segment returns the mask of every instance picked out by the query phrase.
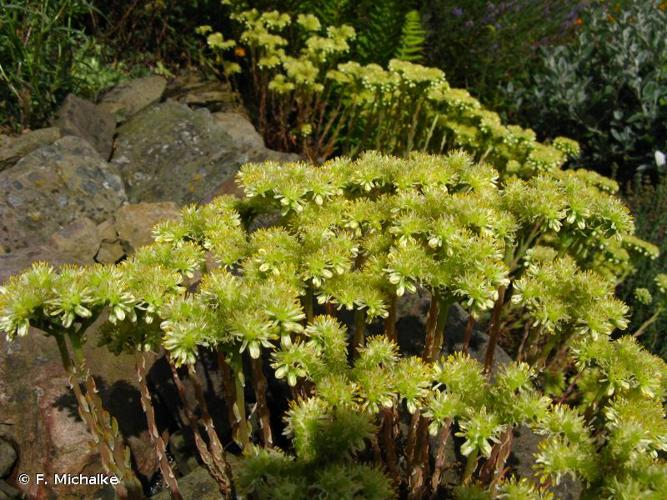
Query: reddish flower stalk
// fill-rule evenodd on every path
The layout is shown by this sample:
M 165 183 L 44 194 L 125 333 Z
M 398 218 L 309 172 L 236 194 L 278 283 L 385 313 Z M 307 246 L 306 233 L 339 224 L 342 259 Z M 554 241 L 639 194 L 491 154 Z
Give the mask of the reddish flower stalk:
M 147 422 L 149 437 L 154 448 L 162 476 L 170 491 L 172 498 L 176 500 L 181 500 L 182 498 L 175 475 L 169 461 L 165 443 L 160 434 L 156 422 L 154 409 L 151 396 L 146 379 L 146 356 L 144 351 L 136 354 L 136 373 L 139 384 L 141 397 L 141 404 L 145 414 Z

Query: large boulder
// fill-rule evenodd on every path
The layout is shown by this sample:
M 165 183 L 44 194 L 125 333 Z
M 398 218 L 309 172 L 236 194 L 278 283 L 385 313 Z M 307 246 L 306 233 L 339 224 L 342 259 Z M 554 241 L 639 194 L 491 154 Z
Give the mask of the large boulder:
M 185 105 L 170 100 L 152 107 L 135 116 L 119 128 L 112 163 L 119 168 L 126 182 L 127 193 L 131 202 L 148 201 L 173 201 L 179 204 L 198 202 L 211 196 L 217 187 L 236 173 L 239 167 L 247 158 L 206 108 L 194 110 Z
M 124 187 L 117 167 L 104 161 L 88 142 L 78 137 L 68 136 L 60 139 L 51 145 L 44 146 L 27 155 L 12 167 L 0 172 L 0 245 L 9 251 L 41 243 L 62 227 L 83 216 L 99 223 L 112 216 L 126 199 Z
M 268 149 L 265 145 L 264 140 L 249 119 L 246 114 L 241 111 L 233 111 L 217 112 L 213 114 L 217 122 L 222 125 L 226 133 L 230 135 L 239 148 L 245 155 L 248 161 L 254 162 L 267 161 L 292 162 L 298 161 L 302 159 L 299 155 L 292 153 L 286 153 Z
M 193 107 L 205 107 L 212 111 L 230 111 L 242 109 L 241 99 L 238 93 L 234 91 L 228 83 L 218 80 L 204 80 L 194 73 L 177 77 L 169 83 L 165 93 L 165 97 L 178 101 Z
M 167 82 L 163 77 L 157 76 L 150 76 L 142 78 L 134 79 L 118 84 L 102 97 L 98 106 L 102 110 L 115 116 L 117 122 L 121 122 L 129 118 L 143 109 L 160 100 L 166 87 Z
M 105 160 L 111 156 L 116 120 L 113 115 L 89 101 L 70 94 L 65 100 L 58 112 L 54 125 L 60 129 L 63 135 L 71 135 L 80 137 L 88 141 Z
M 52 127 L 29 131 L 17 136 L 0 136 L 0 171 L 13 165 L 24 156 L 37 149 L 45 145 L 51 144 L 57 140 L 62 136 L 61 131 L 56 127 Z
M 4 254 L 0 254 L 0 285 L 11 276 L 25 270 L 34 262 L 41 261 L 55 265 L 70 264 L 86 265 L 95 263 L 110 264 L 118 262 L 132 253 L 138 248 L 152 242 L 152 229 L 158 222 L 175 219 L 181 215 L 175 203 L 165 202 L 163 203 L 146 203 L 123 205 L 114 216 L 99 224 L 84 216 L 79 217 L 53 234 L 40 244 L 36 244 Z
M 119 239 L 128 251 L 133 251 L 153 241 L 152 230 L 159 222 L 176 219 L 180 217 L 180 211 L 174 202 L 159 202 L 157 203 L 147 203 L 129 204 L 124 206 L 119 209 L 115 216 L 115 229 Z

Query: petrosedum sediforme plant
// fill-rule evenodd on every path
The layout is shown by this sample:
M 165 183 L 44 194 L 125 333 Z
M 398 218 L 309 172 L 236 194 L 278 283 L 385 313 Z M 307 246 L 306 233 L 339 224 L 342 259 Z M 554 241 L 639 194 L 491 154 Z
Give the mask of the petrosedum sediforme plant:
M 667 425 L 664 417 L 665 363 L 642 350 L 629 334 L 613 340 L 626 325 L 627 306 L 614 297 L 615 284 L 641 255 L 655 250 L 632 236 L 633 224 L 627 209 L 611 194 L 615 184 L 590 172 L 545 168 L 533 176 L 502 176 L 488 164 L 477 164 L 463 151 L 440 157 L 416 153 L 403 160 L 371 152 L 354 161 L 341 158 L 315 166 L 300 163 L 245 165 L 237 176 L 244 198 L 220 197 L 207 206 L 183 208 L 181 219 L 156 226 L 154 242 L 120 265 L 54 269 L 42 263 L 8 281 L 0 296 L 0 327 L 12 339 L 35 327 L 77 352 L 93 319 L 106 318 L 103 337 L 112 351 L 166 351 L 202 463 L 219 483 L 221 494 L 276 498 L 385 498 L 402 495 L 414 498 L 447 495 L 511 498 L 546 498 L 565 475 L 578 479 L 587 498 L 658 498 L 667 488 L 663 454 L 667 447 Z M 197 360 L 206 352 L 214 353 L 219 361 L 233 443 L 224 443 L 214 428 L 197 371 Z M 397 329 L 399 299 L 419 293 L 431 302 L 419 353 L 399 347 Z M 534 476 L 518 478 L 507 470 L 517 427 L 527 426 L 544 437 L 534 458 Z M 469 312 L 463 351 L 442 356 L 448 311 L 457 302 Z M 489 341 L 481 362 L 466 355 L 475 322 L 488 327 Z M 85 399 L 92 392 L 88 387 L 78 402 L 102 448 L 109 439 Z M 516 360 L 502 367 L 494 363 L 495 346 L 500 339 L 515 347 Z M 269 405 L 268 392 L 287 408 L 280 426 Z M 63 355 L 66 368 L 79 375 L 85 361 Z M 232 472 L 225 447 L 242 455 L 241 465 Z M 196 402 L 184 397 L 185 378 L 195 387 Z M 277 447 L 279 431 L 292 443 L 288 449 Z M 108 460 L 107 468 L 116 472 L 120 461 Z M 164 443 L 154 442 L 157 454 L 164 453 Z M 247 413 L 252 402 L 256 419 Z M 149 392 L 142 398 L 149 409 Z
M 247 82 L 253 99 L 258 127 L 270 146 L 283 150 L 296 151 L 314 160 L 326 159 L 336 152 L 354 157 L 369 148 L 386 153 L 403 155 L 413 151 L 440 153 L 456 148 L 466 149 L 476 161 L 491 163 L 501 174 L 532 174 L 562 165 L 567 159 L 578 155 L 579 146 L 569 139 L 557 138 L 550 144 L 539 143 L 533 130 L 502 123 L 497 113 L 485 109 L 467 90 L 450 87 L 443 70 L 393 58 L 385 68 L 377 64 L 362 64 L 350 59 L 349 52 L 357 37 L 352 26 L 324 26 L 315 14 L 301 14 L 296 17 L 276 11 L 261 12 L 256 9 L 244 10 L 246 2 L 226 1 L 231 7 L 230 19 L 239 26 L 238 37 L 213 31 L 212 26 L 200 26 L 197 31 L 206 37 L 211 63 L 233 82 L 240 73 L 244 79 L 237 82 L 242 89 Z

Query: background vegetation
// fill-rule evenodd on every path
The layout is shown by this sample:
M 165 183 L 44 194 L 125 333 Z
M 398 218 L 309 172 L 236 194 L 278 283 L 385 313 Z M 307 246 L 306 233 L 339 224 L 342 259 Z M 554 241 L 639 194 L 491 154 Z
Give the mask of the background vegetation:
M 631 323 L 634 332 L 645 323 L 649 322 L 640 339 L 649 349 L 667 359 L 667 314 L 656 315 L 657 310 L 664 311 L 667 306 L 654 297 L 660 285 L 655 281 L 656 271 L 663 272 L 667 269 L 667 178 L 663 176 L 655 186 L 647 179 L 637 181 L 628 189 L 627 200 L 636 220 L 637 235 L 657 245 L 660 250 L 660 256 L 654 261 L 645 261 L 637 265 L 636 271 L 622 286 L 622 297 L 634 306 Z M 647 289 L 650 296 L 639 292 L 645 296 L 637 298 L 636 289 Z
M 524 124 L 534 127 L 544 138 L 562 135 L 578 138 L 582 145 L 581 164 L 624 180 L 631 178 L 634 173 L 655 170 L 654 152 L 665 148 L 667 140 L 667 40 L 664 27 L 667 21 L 666 4 L 655 0 L 637 0 L 623 5 L 614 2 L 582 11 L 577 19 L 576 33 L 570 42 L 542 48 L 540 65 L 508 84 L 510 106 Z
M 424 22 L 428 28 L 427 57 L 428 63 L 443 69 L 453 86 L 466 88 L 486 105 L 497 111 L 512 110 L 513 99 L 504 93 L 503 88 L 507 83 L 528 78 L 540 63 L 540 49 L 572 38 L 581 12 L 591 2 L 567 0 L 522 0 L 491 2 L 487 0 L 437 0 L 423 4 Z

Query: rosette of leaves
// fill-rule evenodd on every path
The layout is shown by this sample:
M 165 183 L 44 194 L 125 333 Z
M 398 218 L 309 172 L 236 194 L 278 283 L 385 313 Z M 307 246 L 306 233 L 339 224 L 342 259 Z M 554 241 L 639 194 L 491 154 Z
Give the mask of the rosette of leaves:
M 614 283 L 591 271 L 579 271 L 571 258 L 561 258 L 556 260 L 531 263 L 522 277 L 515 282 L 512 303 L 520 305 L 526 313 L 525 321 L 529 322 L 525 329 L 525 345 L 534 350 L 543 342 L 540 353 L 528 354 L 529 359 L 547 361 L 555 350 L 555 355 L 550 362 L 555 363 L 571 339 L 586 335 L 594 339 L 600 336 L 608 336 L 617 329 L 624 330 L 627 326 L 627 306 L 614 297 Z
M 646 352 L 628 335 L 614 342 L 602 336 L 596 339 L 586 339 L 576 344 L 574 351 L 578 371 L 572 378 L 570 390 L 578 394 L 583 402 L 578 409 L 557 406 L 539 426 L 548 437 L 541 443 L 537 458 L 537 468 L 557 483 L 564 474 L 581 479 L 584 485 L 584 494 L 599 497 L 620 497 L 637 495 L 658 498 L 665 485 L 665 461 L 659 457 L 667 445 L 667 431 L 664 409 L 666 366 L 662 360 Z

